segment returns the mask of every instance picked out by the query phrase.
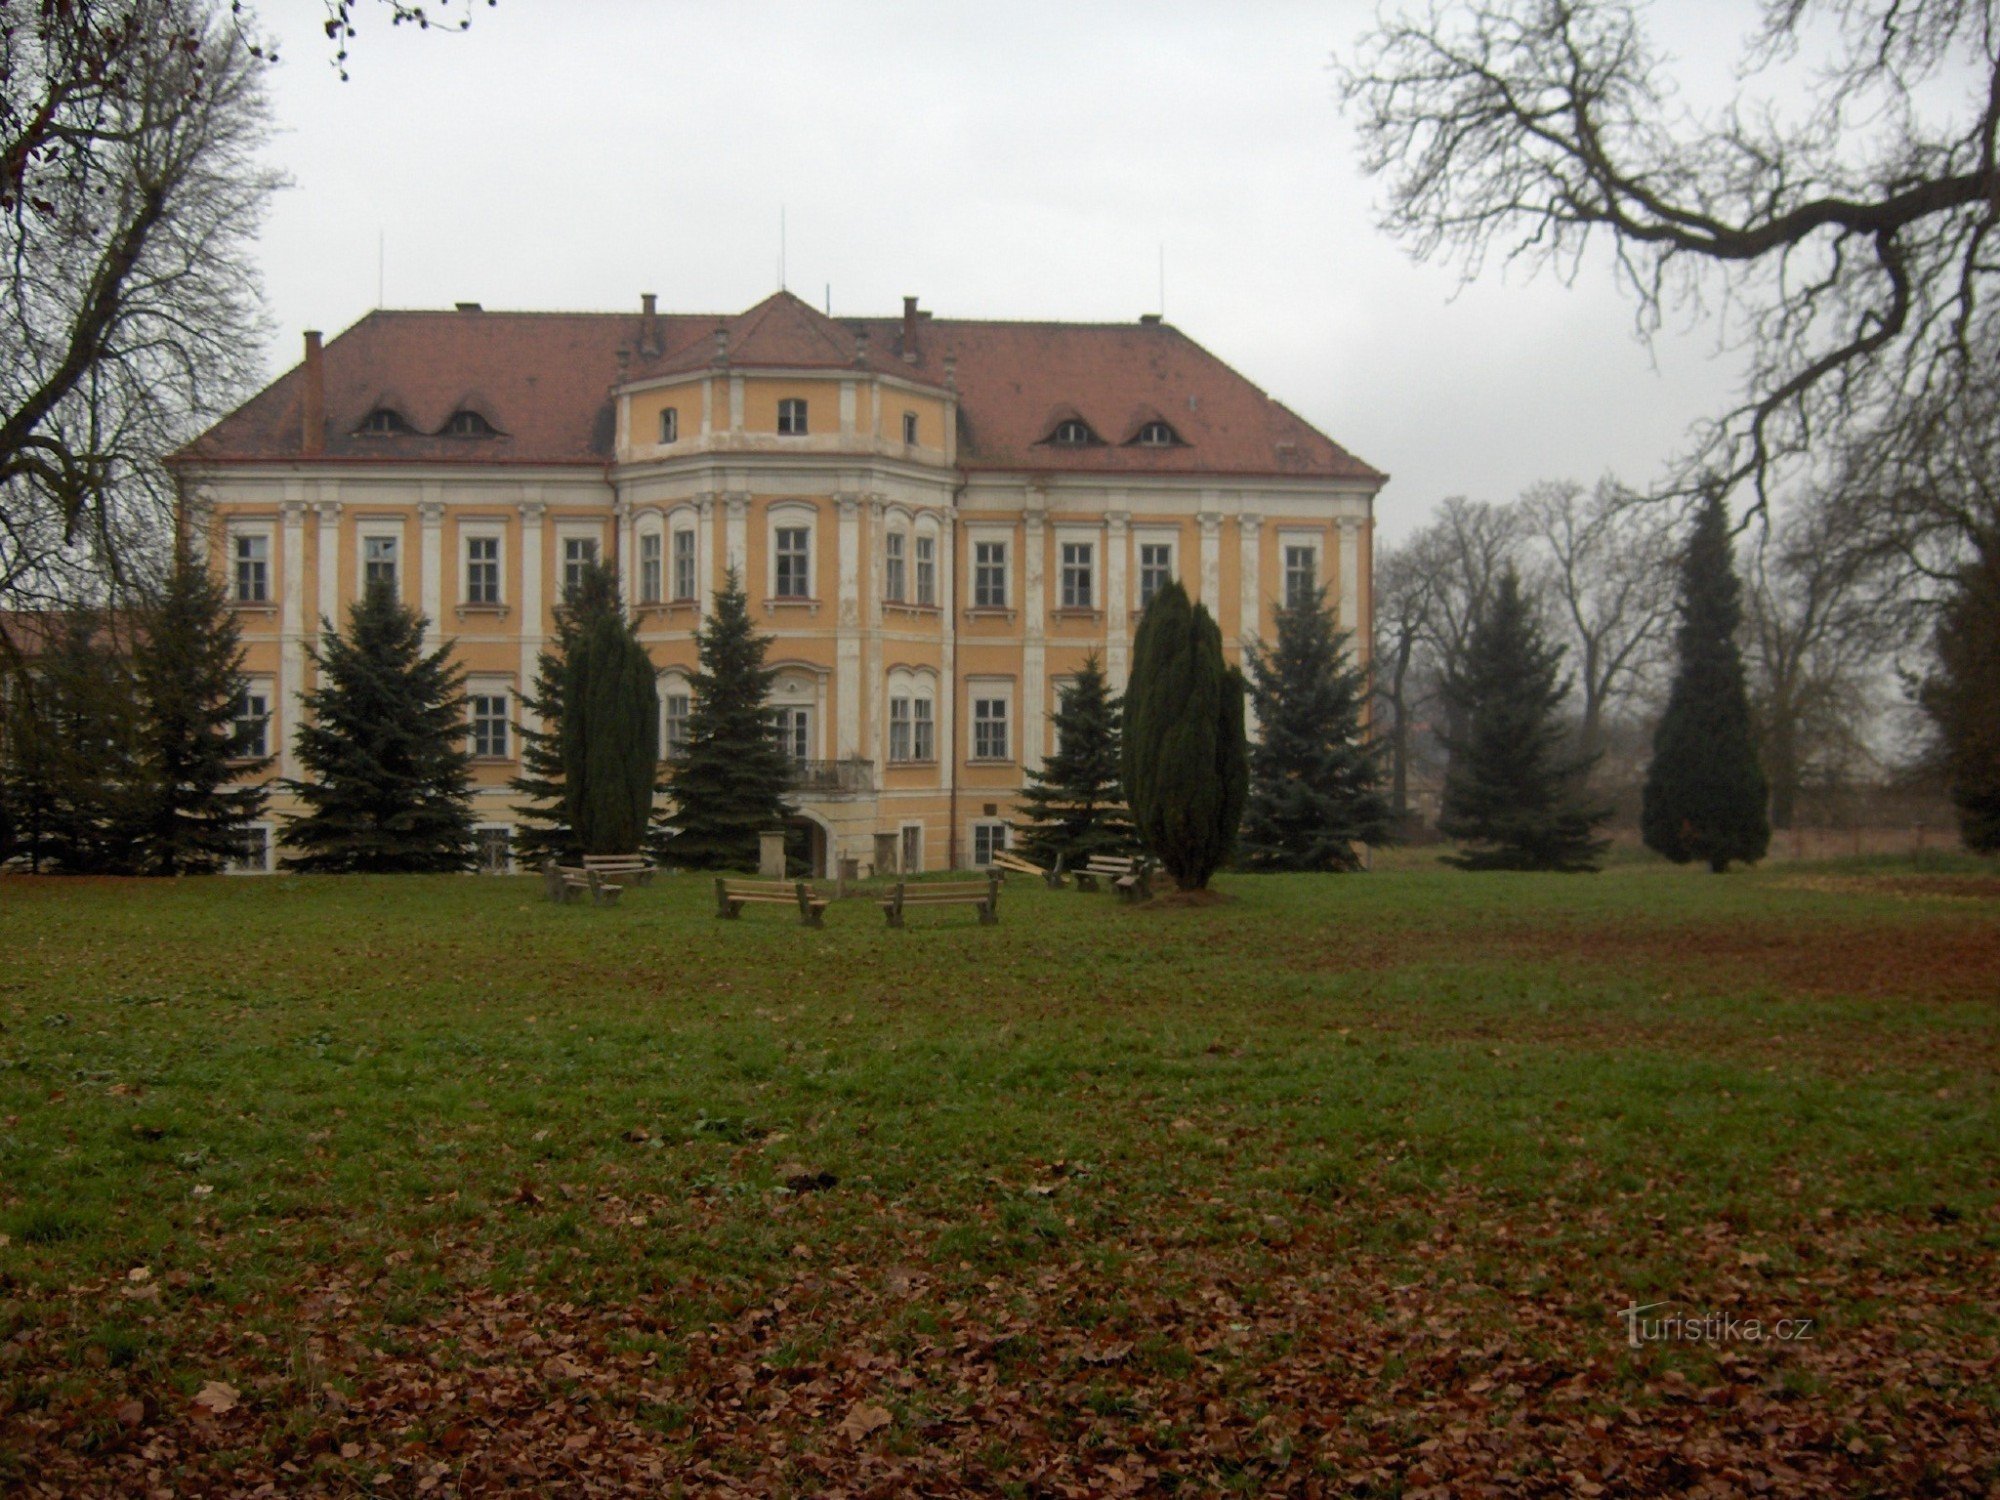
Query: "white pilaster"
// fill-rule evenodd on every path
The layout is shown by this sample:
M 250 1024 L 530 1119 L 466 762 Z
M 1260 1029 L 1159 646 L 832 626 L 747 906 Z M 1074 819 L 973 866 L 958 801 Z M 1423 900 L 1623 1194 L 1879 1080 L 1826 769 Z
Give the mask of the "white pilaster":
M 836 496 L 838 584 L 836 624 L 836 756 L 845 760 L 861 754 L 862 658 L 861 621 L 861 505 L 859 495 L 844 494 Z M 844 426 L 851 392 L 843 396 Z
M 948 510 L 940 512 L 938 595 L 942 627 L 940 688 L 936 709 L 937 759 L 943 770 L 945 786 L 955 785 L 959 774 L 954 748 L 955 709 L 958 684 L 955 653 L 956 619 L 955 593 L 958 559 L 954 514 Z
M 840 433 L 843 438 L 851 439 L 855 433 L 857 407 L 855 382 L 851 380 L 844 380 L 840 383 L 839 394 L 839 411 Z
M 1207 605 L 1212 615 L 1219 607 L 1220 585 L 1220 532 L 1222 517 L 1218 512 L 1206 511 L 1197 516 L 1200 538 L 1200 587 L 1198 601 Z
M 1261 628 L 1261 610 L 1262 594 L 1260 569 L 1261 551 L 1261 517 L 1247 513 L 1239 516 L 1240 580 L 1240 610 L 1239 643 L 1247 643 L 1258 638 Z
M 1015 708 L 1020 762 L 1024 771 L 1038 770 L 1043 763 L 1046 728 L 1045 680 L 1046 674 L 1046 620 L 1047 610 L 1045 576 L 1047 491 L 1033 486 L 1028 490 L 1022 553 L 1024 643 L 1020 701 Z
M 1129 673 L 1130 614 L 1132 603 L 1128 578 L 1131 548 L 1128 511 L 1114 508 L 1106 514 L 1105 569 L 1105 671 L 1112 684 L 1123 684 Z
M 304 722 L 305 655 L 303 635 L 304 545 L 305 506 L 302 484 L 288 482 L 281 508 L 283 571 L 280 611 L 280 697 L 284 707 L 283 722 L 286 728 L 280 747 L 279 768 L 281 775 L 294 778 L 300 773 L 295 749 L 297 728 Z
M 1358 625 L 1360 520 L 1348 516 L 1338 522 L 1339 574 L 1338 622 L 1342 631 L 1354 632 Z
M 717 571 L 714 561 L 718 553 L 715 522 L 716 496 L 711 492 L 704 492 L 697 497 L 698 526 L 697 573 L 698 614 L 705 620 L 711 614 Z M 705 392 L 709 387 L 704 383 Z
M 733 373 L 729 378 L 729 402 L 730 432 L 741 433 L 743 429 L 745 388 L 743 376 Z
M 865 685 L 865 728 L 857 733 L 865 732 L 868 744 L 882 746 L 875 759 L 873 783 L 878 792 L 884 783 L 886 771 L 886 689 L 883 632 L 883 611 L 879 576 L 872 566 L 883 544 L 886 497 L 876 492 L 860 498 L 865 524 L 858 546 L 872 563 L 861 589 L 860 612 L 863 625 L 859 656 L 859 673 Z
M 750 496 L 741 492 L 725 495 L 725 565 L 736 572 L 746 596 L 760 597 L 761 584 L 747 577 L 747 516 Z
M 323 619 L 338 629 L 340 621 L 339 591 L 338 586 L 340 500 L 324 497 L 333 485 L 323 483 L 320 488 L 323 497 L 314 506 L 318 521 L 318 546 L 317 586 L 311 622 L 305 626 L 307 632 L 318 637 Z
M 518 597 L 521 625 L 519 689 L 525 693 L 534 691 L 538 658 L 545 639 L 545 625 L 543 609 L 544 543 L 544 517 L 546 509 L 538 488 L 531 488 L 519 507 L 521 526 Z M 521 712 L 524 723 L 534 717 L 524 708 Z M 530 726 L 538 730 L 542 727 L 537 718 Z
M 426 619 L 425 649 L 436 650 L 442 638 L 441 616 L 443 593 L 442 562 L 442 524 L 444 512 L 440 483 L 428 482 L 423 486 L 424 496 L 418 507 L 421 530 L 420 557 L 420 608 Z
M 635 520 L 629 499 L 620 496 L 614 503 L 614 518 L 616 554 L 615 560 L 621 606 L 629 616 L 633 608 L 635 599 Z

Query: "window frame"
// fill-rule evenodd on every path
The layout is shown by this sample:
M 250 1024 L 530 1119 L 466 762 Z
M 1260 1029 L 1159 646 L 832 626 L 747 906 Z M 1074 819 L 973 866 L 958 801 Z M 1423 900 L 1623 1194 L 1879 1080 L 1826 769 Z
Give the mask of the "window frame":
M 223 873 L 233 876 L 269 875 L 275 872 L 275 823 L 268 821 L 258 820 L 240 826 L 247 845 L 254 838 L 258 854 L 254 865 L 244 854 L 224 859 Z
M 656 524 L 648 524 L 637 536 L 638 558 L 638 604 L 655 605 L 665 602 L 665 533 Z
M 1059 539 L 1057 544 L 1060 609 L 1068 611 L 1092 611 L 1096 610 L 1095 572 L 1096 544 L 1094 540 L 1079 538 Z
M 937 585 L 937 536 L 928 532 L 920 530 L 915 533 L 913 552 L 915 593 L 913 602 L 921 607 L 936 607 L 938 602 Z
M 886 603 L 903 604 L 908 602 L 909 584 L 909 532 L 904 528 L 896 527 L 885 531 L 883 539 L 883 597 Z
M 967 760 L 972 763 L 995 764 L 1010 763 L 1016 758 L 1012 714 L 1014 686 L 1010 679 L 967 679 L 968 718 L 971 728 Z M 998 713 L 989 711 L 997 707 Z
M 568 599 L 580 580 L 572 581 L 572 569 L 582 566 L 571 554 L 572 549 L 580 544 L 588 549 L 588 563 L 601 563 L 604 555 L 604 545 L 601 533 L 594 531 L 579 531 L 559 532 L 556 553 L 558 599 Z
M 671 587 L 670 601 L 676 603 L 692 603 L 697 599 L 699 591 L 699 530 L 692 521 L 670 522 L 669 530 L 672 540 L 670 547 Z M 685 585 L 682 576 L 683 561 L 686 567 Z M 683 558 L 683 542 L 685 538 L 685 554 Z
M 913 410 L 905 410 L 902 415 L 903 442 L 905 446 L 917 446 L 919 442 L 919 414 Z
M 971 607 L 975 609 L 1005 610 L 1011 608 L 1011 538 L 983 538 L 973 537 L 971 552 Z M 997 576 L 997 598 L 987 598 L 986 582 L 989 569 Z M 990 548 L 998 555 L 990 559 L 981 555 Z
M 1310 565 L 1307 592 L 1324 586 L 1323 563 L 1324 558 L 1323 539 L 1312 533 L 1281 533 L 1279 537 L 1279 597 L 1282 607 L 1291 608 L 1299 602 L 1302 596 L 1294 587 L 1293 553 L 1300 552 L 1306 553 Z
M 667 446 L 678 442 L 678 408 L 674 406 L 665 406 L 660 409 L 657 418 L 658 446 Z
M 504 529 L 500 527 L 466 527 L 460 531 L 461 599 L 463 606 L 473 608 L 499 608 L 505 605 L 504 569 L 505 559 Z M 491 567 L 491 598 L 482 598 L 478 581 L 483 567 Z M 473 548 L 491 543 L 492 555 L 490 559 L 474 559 Z
M 371 586 L 371 569 L 379 566 L 379 560 L 370 558 L 369 553 L 373 546 L 386 543 L 390 547 L 391 595 L 401 600 L 404 589 L 404 573 L 402 566 L 404 533 L 401 523 L 370 519 L 358 523 L 356 530 L 356 598 L 365 598 Z
M 271 530 L 264 528 L 233 529 L 229 532 L 231 603 L 253 606 L 269 606 L 273 601 L 272 576 L 273 547 Z M 244 569 L 246 565 L 256 568 L 257 591 L 253 597 L 243 591 Z M 261 555 L 253 558 L 243 556 L 244 544 L 252 544 L 261 549 Z
M 270 681 L 262 677 L 248 677 L 232 706 L 232 724 L 235 729 L 228 759 L 241 762 L 252 762 L 270 758 L 270 729 L 273 718 Z M 254 721 L 256 728 L 254 748 L 245 742 L 244 726 Z M 253 702 L 259 705 L 254 711 L 247 706 Z
M 801 397 L 785 397 L 779 399 L 777 406 L 776 430 L 779 435 L 790 436 L 805 436 L 810 434 L 808 399 Z
M 473 685 L 466 693 L 469 748 L 476 761 L 510 761 L 511 691 L 496 685 Z M 483 706 L 497 705 L 497 709 Z
M 486 875 L 510 875 L 516 870 L 513 848 L 515 832 L 515 825 L 502 823 L 474 823 L 473 828 L 475 860 L 475 873 Z M 502 855 L 497 867 L 487 864 L 486 857 L 488 845 L 485 835 L 497 834 L 502 836 L 500 843 Z
M 677 737 L 682 751 L 686 748 L 686 728 L 691 718 L 692 700 L 691 687 L 683 673 L 676 669 L 660 673 L 656 681 L 660 712 L 659 735 L 659 754 L 662 761 L 676 760 L 675 743 Z M 677 719 L 681 730 L 678 736 L 673 732 Z M 681 705 L 678 715 L 673 711 L 676 703 Z
M 1011 827 L 1005 820 L 997 818 L 975 818 L 968 823 L 968 847 L 971 853 L 974 869 L 990 869 L 996 855 L 1006 852 L 1010 846 L 1011 836 Z M 982 835 L 998 837 L 990 844 L 987 857 L 983 862 L 979 859 L 978 848 Z

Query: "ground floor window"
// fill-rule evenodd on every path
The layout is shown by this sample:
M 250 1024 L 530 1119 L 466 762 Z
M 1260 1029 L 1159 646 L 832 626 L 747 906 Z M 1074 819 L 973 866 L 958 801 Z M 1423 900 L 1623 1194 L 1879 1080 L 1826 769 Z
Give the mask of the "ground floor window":
M 270 825 L 260 823 L 246 826 L 241 833 L 238 854 L 227 863 L 229 873 L 242 874 L 254 874 L 269 873 L 272 869 L 272 830 Z
M 972 850 L 974 867 L 981 869 L 989 868 L 997 855 L 1006 849 L 1008 829 L 1004 822 L 991 820 L 974 822 L 972 826 Z
M 513 829 L 511 825 L 488 824 L 475 826 L 477 869 L 482 874 L 509 874 L 512 869 L 512 845 Z

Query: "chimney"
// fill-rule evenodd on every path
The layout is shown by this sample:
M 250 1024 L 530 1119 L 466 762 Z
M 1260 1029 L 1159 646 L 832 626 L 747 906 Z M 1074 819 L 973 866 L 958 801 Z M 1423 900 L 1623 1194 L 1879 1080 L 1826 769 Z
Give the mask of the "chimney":
M 869 334 L 865 328 L 856 330 L 855 335 L 855 348 L 853 362 L 856 367 L 864 367 L 868 364 L 869 346 Z
M 902 341 L 902 356 L 905 361 L 914 363 L 917 358 L 917 340 L 916 331 L 919 318 L 918 297 L 906 295 L 903 299 Z
M 656 315 L 656 294 L 646 292 L 642 297 L 642 314 L 649 319 Z
M 662 352 L 662 346 L 657 315 L 656 294 L 645 292 L 642 296 L 642 325 L 640 333 L 640 352 L 648 356 L 655 356 Z
M 948 390 L 957 392 L 956 363 L 956 354 L 947 354 L 945 358 L 945 384 Z
M 729 363 L 729 333 L 726 325 L 718 325 L 714 332 L 714 365 L 725 366 Z
M 324 454 L 326 421 L 324 364 L 321 331 L 311 330 L 304 333 L 303 393 L 301 407 L 300 452 L 308 457 Z

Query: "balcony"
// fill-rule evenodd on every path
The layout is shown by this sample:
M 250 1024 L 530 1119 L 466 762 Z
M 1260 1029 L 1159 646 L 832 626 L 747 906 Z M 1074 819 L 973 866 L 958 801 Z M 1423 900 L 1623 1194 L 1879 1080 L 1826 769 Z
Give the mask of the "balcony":
M 874 763 L 868 759 L 852 758 L 833 760 L 797 759 L 790 761 L 789 791 L 822 796 L 869 792 L 873 790 Z

